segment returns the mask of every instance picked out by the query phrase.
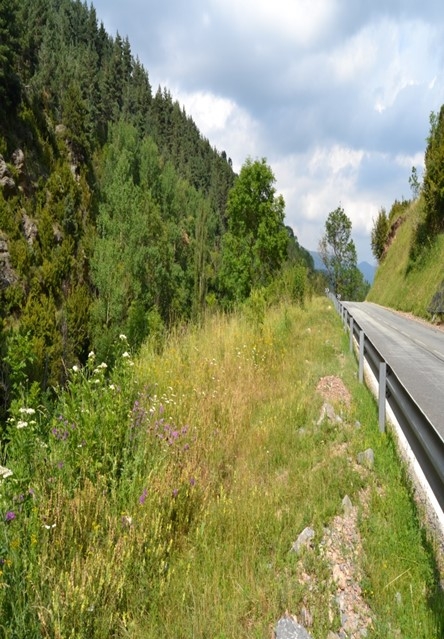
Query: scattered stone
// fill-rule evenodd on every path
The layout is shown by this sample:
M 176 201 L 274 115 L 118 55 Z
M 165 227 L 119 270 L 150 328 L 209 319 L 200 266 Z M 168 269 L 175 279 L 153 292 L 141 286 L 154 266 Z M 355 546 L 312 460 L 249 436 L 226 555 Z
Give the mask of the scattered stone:
M 291 616 L 285 616 L 280 619 L 277 623 L 275 629 L 275 639 L 313 639 L 306 629 L 302 626 Z
M 371 469 L 374 465 L 374 451 L 370 448 L 369 448 L 364 451 L 360 453 L 358 453 L 357 458 L 357 460 L 359 464 Z
M 356 429 L 360 429 L 361 427 L 361 423 L 358 421 L 355 422 L 355 427 Z
M 312 627 L 313 625 L 313 616 L 309 610 L 304 606 L 303 606 L 301 610 L 301 613 L 300 618 L 304 627 Z
M 2 155 L 0 155 L 0 186 L 6 191 L 14 191 L 16 187 L 15 183 L 12 177 L 12 175 Z
M 323 423 L 326 418 L 331 422 L 337 423 L 339 424 L 343 422 L 342 418 L 338 415 L 336 413 L 332 405 L 326 402 L 322 405 L 320 416 L 316 425 L 319 426 Z
M 306 527 L 299 535 L 296 541 L 292 545 L 291 550 L 299 554 L 302 548 L 311 546 L 311 542 L 315 535 L 315 531 L 310 527 Z
M 22 220 L 22 229 L 26 240 L 29 246 L 32 246 L 38 235 L 38 231 L 36 223 L 23 211 Z
M 353 505 L 348 495 L 345 495 L 345 496 L 342 501 L 342 505 L 344 513 L 345 516 L 350 515 L 353 509 Z

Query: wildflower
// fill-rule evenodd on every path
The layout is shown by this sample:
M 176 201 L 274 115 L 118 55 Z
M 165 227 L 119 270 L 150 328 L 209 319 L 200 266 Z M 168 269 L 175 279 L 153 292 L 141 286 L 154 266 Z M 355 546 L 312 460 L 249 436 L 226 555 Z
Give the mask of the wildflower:
M 35 414 L 35 409 L 26 407 L 23 407 L 19 409 L 19 412 L 22 414 L 26 414 L 31 415 Z
M 126 350 L 122 355 L 123 358 L 129 358 L 130 356 L 130 355 Z
M 88 355 L 88 359 L 93 359 L 95 358 L 95 354 L 94 351 L 90 351 Z
M 123 341 L 127 341 L 127 339 L 126 335 L 122 334 L 120 334 L 119 337 L 119 339 Z
M 8 522 L 13 520 L 16 519 L 16 515 L 14 511 L 7 511 L 5 515 L 5 521 Z
M 80 370 L 78 366 L 76 365 L 75 364 L 72 368 L 73 372 L 76 373 Z
M 27 427 L 29 422 L 20 420 L 17 422 L 17 429 L 22 429 Z
M 43 527 L 48 530 L 50 530 L 56 527 L 56 523 L 55 523 L 51 525 L 44 524 Z
M 179 492 L 177 488 L 176 488 L 172 491 L 172 495 L 174 498 L 177 497 L 178 493 Z
M 139 502 L 142 506 L 145 503 L 148 491 L 147 489 L 144 489 L 140 497 L 139 498 Z
M 110 390 L 115 390 L 115 388 L 116 388 L 114 384 L 110 384 L 109 387 Z
M 9 468 L 2 466 L 0 466 L 0 478 L 5 479 L 13 475 L 13 473 Z

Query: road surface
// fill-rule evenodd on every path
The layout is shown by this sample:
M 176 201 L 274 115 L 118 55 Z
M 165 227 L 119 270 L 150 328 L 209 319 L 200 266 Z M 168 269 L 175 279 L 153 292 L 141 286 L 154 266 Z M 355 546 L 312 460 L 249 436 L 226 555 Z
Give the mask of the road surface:
M 444 441 L 444 332 L 398 314 L 372 303 L 343 302 L 344 305 L 379 352 Z

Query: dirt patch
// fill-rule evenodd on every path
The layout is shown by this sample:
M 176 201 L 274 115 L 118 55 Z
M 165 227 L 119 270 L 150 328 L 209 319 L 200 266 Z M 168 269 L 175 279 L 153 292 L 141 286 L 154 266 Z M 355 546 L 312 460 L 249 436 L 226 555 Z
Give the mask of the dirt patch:
M 341 379 L 336 376 L 325 376 L 320 379 L 315 390 L 319 392 L 325 401 L 333 404 L 336 403 L 340 403 L 349 408 L 351 401 L 351 394 Z

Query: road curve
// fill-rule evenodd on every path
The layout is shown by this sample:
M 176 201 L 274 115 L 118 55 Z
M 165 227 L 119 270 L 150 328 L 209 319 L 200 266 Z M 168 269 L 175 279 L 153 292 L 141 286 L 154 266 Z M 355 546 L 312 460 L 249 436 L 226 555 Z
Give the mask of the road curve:
M 444 332 L 435 328 L 405 317 L 372 303 L 343 302 L 344 305 L 393 371 L 444 441 Z

